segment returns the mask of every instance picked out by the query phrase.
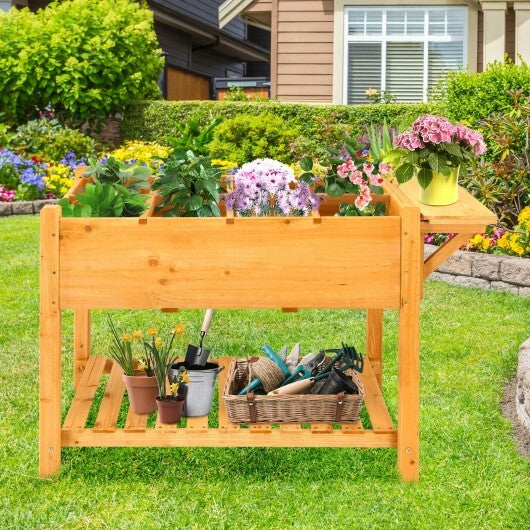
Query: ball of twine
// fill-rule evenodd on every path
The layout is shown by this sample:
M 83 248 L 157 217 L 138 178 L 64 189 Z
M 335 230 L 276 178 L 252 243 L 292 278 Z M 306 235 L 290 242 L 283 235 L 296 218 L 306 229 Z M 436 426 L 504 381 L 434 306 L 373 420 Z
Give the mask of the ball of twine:
M 258 360 L 249 364 L 249 368 L 251 375 L 251 379 L 255 378 L 259 378 L 263 388 L 267 393 L 279 387 L 285 379 L 285 377 L 281 369 L 274 362 L 267 358 L 259 358 Z

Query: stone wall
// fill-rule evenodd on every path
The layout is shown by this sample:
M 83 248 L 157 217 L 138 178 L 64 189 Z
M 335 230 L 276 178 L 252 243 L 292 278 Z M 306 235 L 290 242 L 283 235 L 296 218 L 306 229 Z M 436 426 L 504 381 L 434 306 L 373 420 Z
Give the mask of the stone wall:
M 36 214 L 47 204 L 57 204 L 58 200 L 56 199 L 42 199 L 44 200 L 26 201 L 0 202 L 0 217 L 13 215 Z
M 478 288 L 512 292 L 521 296 L 530 297 L 530 259 L 473 252 L 458 251 L 428 277 L 456 285 L 478 287 Z M 439 247 L 425 244 L 425 257 L 430 255 Z

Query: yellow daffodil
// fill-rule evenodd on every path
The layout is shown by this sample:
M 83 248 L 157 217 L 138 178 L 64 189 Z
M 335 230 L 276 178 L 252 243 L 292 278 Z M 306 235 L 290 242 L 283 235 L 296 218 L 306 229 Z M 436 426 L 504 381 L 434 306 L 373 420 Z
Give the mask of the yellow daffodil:
M 155 326 L 151 326 L 148 330 L 148 334 L 153 337 L 155 337 L 157 335 L 158 331 L 156 327 Z
M 177 393 L 179 387 L 178 383 L 175 382 L 171 384 L 170 387 L 172 393 L 175 394 Z
M 163 343 L 162 339 L 159 337 L 158 336 L 155 340 L 155 344 L 157 347 L 161 347 Z
M 137 330 L 133 332 L 133 339 L 138 340 L 138 341 L 142 340 L 143 336 L 142 332 L 138 330 Z
M 181 324 L 176 324 L 173 328 L 173 332 L 179 335 L 183 333 L 184 331 L 186 326 Z
M 130 342 L 131 340 L 131 335 L 128 333 L 123 333 L 122 338 L 124 342 Z
M 138 360 L 138 370 L 143 371 L 145 371 L 146 367 L 146 363 L 142 360 Z
M 183 372 L 181 375 L 181 379 L 183 383 L 189 383 L 190 381 L 190 379 L 187 372 Z

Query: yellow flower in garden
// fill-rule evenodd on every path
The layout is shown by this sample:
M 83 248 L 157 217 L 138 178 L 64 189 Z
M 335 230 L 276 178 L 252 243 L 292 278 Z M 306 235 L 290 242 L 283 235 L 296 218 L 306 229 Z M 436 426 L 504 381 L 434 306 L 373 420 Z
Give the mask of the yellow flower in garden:
M 123 333 L 122 338 L 125 342 L 130 342 L 131 338 L 131 335 L 128 333 Z
M 137 330 L 133 332 L 133 339 L 138 340 L 142 340 L 143 336 L 142 332 L 139 330 Z
M 490 240 L 488 238 L 484 238 L 482 242 L 482 248 L 486 250 L 489 249 L 490 245 Z
M 155 326 L 151 326 L 148 330 L 148 334 L 153 337 L 157 335 L 158 331 L 156 327 Z
M 163 343 L 162 339 L 159 337 L 158 336 L 155 340 L 155 344 L 157 347 L 161 347 Z
M 184 331 L 186 326 L 181 324 L 176 324 L 173 328 L 173 332 L 179 335 L 181 335 Z
M 506 234 L 504 234 L 497 242 L 497 246 L 504 249 L 508 247 L 508 243 Z
M 519 214 L 518 219 L 518 221 L 520 224 L 526 222 L 524 221 L 530 220 L 530 206 L 526 206 Z
M 178 383 L 175 382 L 171 384 L 170 387 L 172 393 L 175 394 L 177 393 L 179 387 Z
M 138 360 L 138 370 L 143 371 L 145 371 L 146 367 L 146 365 L 145 361 L 141 358 L 139 359 Z
M 183 372 L 181 375 L 181 379 L 183 383 L 189 383 L 190 381 L 190 379 L 187 372 Z
M 163 159 L 167 157 L 172 150 L 167 147 L 163 146 L 154 142 L 134 141 L 128 141 L 119 148 L 107 154 L 113 157 L 120 161 L 126 161 L 135 160 L 138 165 L 145 164 L 152 169 L 157 169 L 161 162 L 159 158 Z
M 471 243 L 476 246 L 483 242 L 483 238 L 481 234 L 477 234 L 471 239 Z

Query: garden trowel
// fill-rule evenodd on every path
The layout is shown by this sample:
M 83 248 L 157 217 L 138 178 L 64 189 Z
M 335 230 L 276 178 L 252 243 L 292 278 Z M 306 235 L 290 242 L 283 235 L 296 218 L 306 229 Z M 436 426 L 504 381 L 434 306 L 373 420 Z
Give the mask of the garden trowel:
M 185 364 L 188 368 L 194 366 L 203 366 L 205 365 L 210 354 L 210 350 L 203 348 L 203 341 L 210 327 L 215 309 L 207 309 L 203 321 L 200 334 L 200 341 L 198 347 L 191 344 L 188 345 L 187 351 L 185 359 Z

